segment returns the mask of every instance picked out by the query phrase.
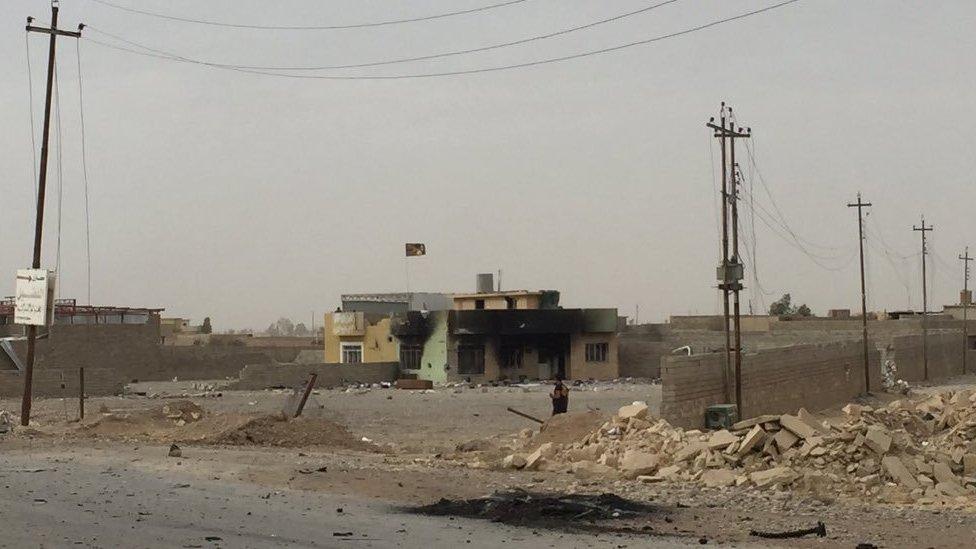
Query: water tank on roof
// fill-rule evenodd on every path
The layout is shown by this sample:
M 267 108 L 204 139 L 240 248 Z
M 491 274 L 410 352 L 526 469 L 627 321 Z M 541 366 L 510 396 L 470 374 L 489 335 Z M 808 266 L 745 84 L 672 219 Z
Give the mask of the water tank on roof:
M 477 293 L 490 293 L 494 291 L 494 279 L 492 273 L 476 274 L 476 289 Z

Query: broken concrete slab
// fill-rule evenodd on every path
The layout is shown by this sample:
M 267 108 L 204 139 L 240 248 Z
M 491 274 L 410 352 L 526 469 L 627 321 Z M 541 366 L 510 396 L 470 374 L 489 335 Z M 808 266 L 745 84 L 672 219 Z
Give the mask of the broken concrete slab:
M 802 439 L 807 439 L 817 435 L 817 431 L 799 418 L 795 416 L 785 414 L 780 417 L 780 425 L 784 428 L 789 430 Z
M 636 450 L 627 450 L 619 461 L 619 469 L 625 473 L 628 477 L 635 477 L 652 473 L 657 469 L 661 458 L 658 454 Z
M 799 437 L 787 429 L 783 429 L 774 435 L 773 440 L 776 445 L 778 450 L 782 453 L 790 449 L 799 441 Z
M 913 490 L 919 487 L 919 483 L 899 458 L 895 456 L 887 455 L 882 460 L 882 466 L 884 470 L 895 483 L 908 490 Z
M 750 452 L 763 442 L 766 437 L 766 432 L 756 423 L 749 432 L 744 436 L 738 449 L 736 455 L 742 457 Z
M 777 421 L 779 420 L 780 415 L 763 415 L 740 421 L 732 425 L 731 430 L 736 431 L 747 429 L 760 424 Z
M 704 442 L 698 441 L 689 442 L 674 454 L 673 459 L 674 463 L 679 463 L 693 459 L 698 456 L 701 452 L 707 448 L 707 446 Z
M 864 443 L 875 452 L 880 455 L 886 454 L 890 448 L 892 442 L 892 438 L 886 429 L 878 426 L 870 426 L 865 434 Z
M 763 487 L 775 484 L 788 484 L 797 478 L 797 474 L 791 467 L 776 467 L 767 470 L 754 472 L 749 474 L 749 479 L 758 487 Z
M 933 464 L 932 468 L 933 472 L 933 475 L 938 483 L 953 483 L 959 481 L 947 464 L 939 462 Z
M 711 450 L 719 449 L 727 447 L 733 443 L 738 442 L 739 438 L 725 429 L 712 433 L 707 442 L 707 447 Z
M 732 486 L 736 481 L 737 476 L 734 472 L 727 469 L 707 469 L 702 475 L 700 479 L 703 484 L 707 487 L 721 487 Z
M 502 466 L 508 469 L 521 469 L 525 467 L 527 463 L 527 461 L 525 457 L 519 454 L 512 454 L 507 456 L 503 459 Z
M 621 419 L 626 420 L 632 418 L 642 419 L 646 417 L 648 413 L 648 405 L 644 402 L 637 401 L 629 405 L 624 406 L 619 409 L 617 415 Z

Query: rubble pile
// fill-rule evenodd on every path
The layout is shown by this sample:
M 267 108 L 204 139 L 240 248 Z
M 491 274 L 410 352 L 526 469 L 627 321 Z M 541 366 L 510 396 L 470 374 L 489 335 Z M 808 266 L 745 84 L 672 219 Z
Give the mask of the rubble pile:
M 834 421 L 823 421 L 801 409 L 797 414 L 767 415 L 741 421 L 726 429 L 710 432 L 675 428 L 666 421 L 649 417 L 647 405 L 639 402 L 621 408 L 613 418 L 575 442 L 566 445 L 547 441 L 530 453 L 515 453 L 504 458 L 499 466 L 510 468 L 567 471 L 579 476 L 633 479 L 642 482 L 692 482 L 709 487 L 788 488 L 831 497 L 843 496 L 893 503 L 973 503 L 976 499 L 976 392 L 968 390 L 933 395 L 920 400 L 899 400 L 877 409 L 852 403 L 844 408 L 845 418 Z

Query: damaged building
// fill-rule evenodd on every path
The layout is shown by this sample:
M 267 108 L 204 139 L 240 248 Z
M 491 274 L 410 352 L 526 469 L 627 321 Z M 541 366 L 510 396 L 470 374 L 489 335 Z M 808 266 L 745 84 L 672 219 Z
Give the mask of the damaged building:
M 441 310 L 449 308 L 452 302 L 450 297 L 444 294 L 415 292 L 406 293 L 345 294 L 341 296 L 342 306 L 334 312 L 324 316 L 324 352 L 325 362 L 346 364 L 395 362 L 399 360 L 398 344 L 390 332 L 391 315 L 422 310 Z
M 397 342 L 401 374 L 437 382 L 548 379 L 561 376 L 567 379 L 608 379 L 618 377 L 617 309 L 565 309 L 559 307 L 559 293 L 555 291 L 493 291 L 490 280 L 480 275 L 478 293 L 452 295 L 451 310 L 425 310 L 396 312 L 390 318 L 390 332 Z

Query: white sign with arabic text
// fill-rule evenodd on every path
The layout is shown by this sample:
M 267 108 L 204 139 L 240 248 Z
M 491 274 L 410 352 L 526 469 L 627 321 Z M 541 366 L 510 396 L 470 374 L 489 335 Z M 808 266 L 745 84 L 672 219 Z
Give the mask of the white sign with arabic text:
M 18 269 L 16 279 L 15 310 L 15 324 L 42 326 L 49 324 L 54 298 L 55 277 L 52 272 L 44 269 Z

